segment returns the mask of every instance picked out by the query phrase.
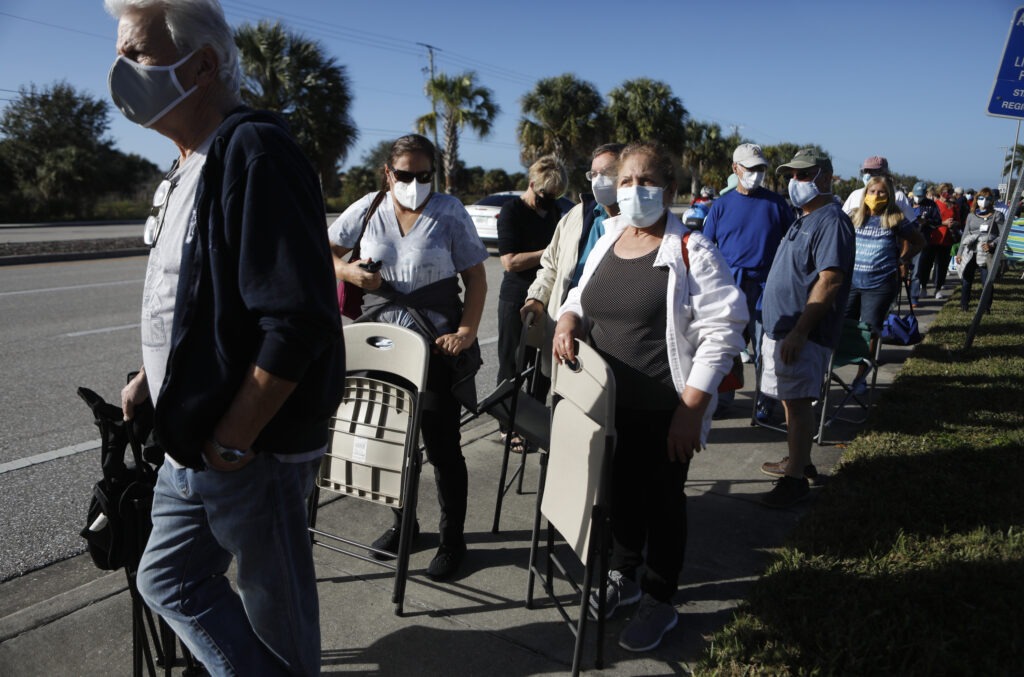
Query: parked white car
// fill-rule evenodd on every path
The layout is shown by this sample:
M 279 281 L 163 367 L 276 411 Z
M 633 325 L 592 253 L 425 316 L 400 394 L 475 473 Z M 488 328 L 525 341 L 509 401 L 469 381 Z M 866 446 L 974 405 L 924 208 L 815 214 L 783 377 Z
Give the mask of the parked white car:
M 506 191 L 488 195 L 477 202 L 466 207 L 476 227 L 478 234 L 485 243 L 491 245 L 496 244 L 498 236 L 497 229 L 497 219 L 503 205 L 511 199 L 522 195 L 525 191 Z M 561 197 L 558 201 L 563 215 L 571 209 L 575 203 L 565 197 Z

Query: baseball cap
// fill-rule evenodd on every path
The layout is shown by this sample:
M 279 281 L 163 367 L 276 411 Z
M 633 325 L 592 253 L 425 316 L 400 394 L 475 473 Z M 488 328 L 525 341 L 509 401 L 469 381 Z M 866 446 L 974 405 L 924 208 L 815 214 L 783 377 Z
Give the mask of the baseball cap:
M 926 184 L 923 182 L 917 182 L 913 187 L 912 191 L 915 196 L 923 197 L 926 193 Z
M 801 169 L 805 169 L 815 167 L 825 168 L 828 172 L 832 172 L 832 164 L 830 158 L 819 150 L 811 148 L 806 148 L 798 151 L 790 162 L 779 166 L 776 170 L 776 174 L 780 173 L 786 170 Z
M 747 169 L 761 165 L 767 165 L 768 163 L 763 153 L 761 146 L 750 143 L 739 144 L 733 154 L 733 162 L 739 164 Z
M 887 159 L 880 156 L 873 156 L 866 158 L 862 164 L 862 170 L 871 171 L 883 171 L 888 172 L 889 168 Z

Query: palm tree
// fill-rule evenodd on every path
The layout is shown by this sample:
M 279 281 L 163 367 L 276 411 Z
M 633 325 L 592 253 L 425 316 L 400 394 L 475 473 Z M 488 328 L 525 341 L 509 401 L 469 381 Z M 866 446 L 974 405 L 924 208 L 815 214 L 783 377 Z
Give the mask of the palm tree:
M 458 152 L 459 136 L 463 128 L 469 126 L 481 139 L 489 135 L 496 117 L 500 112 L 500 108 L 493 100 L 493 91 L 478 84 L 476 73 L 471 71 L 454 76 L 438 73 L 426 83 L 426 92 L 439 109 L 418 118 L 415 124 L 420 133 L 437 132 L 439 122 L 444 134 L 444 155 L 443 162 L 446 192 L 451 194 L 458 165 Z
M 521 149 L 521 161 L 527 167 L 542 155 L 553 154 L 560 159 L 570 173 L 570 185 L 577 187 L 580 177 L 578 170 L 588 163 L 592 150 L 607 138 L 608 128 L 602 99 L 594 84 L 579 79 L 571 73 L 539 80 L 531 91 L 522 97 L 521 104 L 523 115 L 517 127 L 517 134 Z
M 1004 157 L 1004 163 L 1001 172 L 1001 180 L 1005 177 L 1008 188 L 1008 192 L 1013 189 L 1013 185 L 1015 178 L 1021 174 L 1021 167 L 1024 162 L 1024 145 L 1019 144 L 1014 147 L 1007 148 Z
M 740 142 L 736 136 L 723 137 L 721 126 L 716 123 L 707 123 L 691 120 L 686 125 L 686 148 L 682 155 L 683 166 L 691 173 L 691 194 L 696 195 L 703 183 L 718 186 L 724 185 L 726 179 L 731 171 L 731 150 Z
M 313 164 L 326 189 L 337 181 L 337 168 L 359 136 L 349 112 L 352 101 L 351 85 L 344 66 L 327 56 L 321 44 L 285 29 L 280 22 L 261 21 L 258 25 L 245 24 L 236 29 L 235 40 L 239 49 L 242 72 L 242 100 L 249 106 L 275 111 L 285 117 L 299 145 Z
M 624 142 L 647 140 L 658 141 L 676 157 L 682 156 L 685 145 L 685 124 L 689 114 L 680 100 L 666 83 L 645 78 L 639 78 L 626 82 L 609 92 L 607 110 L 614 138 Z

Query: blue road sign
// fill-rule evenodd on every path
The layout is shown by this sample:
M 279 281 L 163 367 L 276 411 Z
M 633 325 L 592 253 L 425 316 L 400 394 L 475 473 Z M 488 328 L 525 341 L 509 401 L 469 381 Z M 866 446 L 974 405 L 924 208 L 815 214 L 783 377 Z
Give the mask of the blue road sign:
M 987 109 L 988 115 L 1019 119 L 1024 118 L 1024 5 L 1016 9 L 1014 13 L 999 69 L 996 76 L 992 93 Z

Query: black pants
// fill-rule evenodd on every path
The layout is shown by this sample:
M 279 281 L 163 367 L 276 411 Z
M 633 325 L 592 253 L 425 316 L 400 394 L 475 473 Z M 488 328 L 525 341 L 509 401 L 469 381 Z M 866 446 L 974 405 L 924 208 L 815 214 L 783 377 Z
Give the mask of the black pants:
M 498 306 L 498 369 L 496 382 L 500 384 L 504 379 L 514 377 L 516 372 L 516 353 L 523 326 L 522 320 L 519 312 L 526 298 L 521 301 L 499 299 Z M 535 384 L 530 393 L 535 399 L 544 403 L 550 386 L 550 379 L 538 370 L 534 374 Z M 526 355 L 528 362 L 537 351 L 533 348 L 528 347 Z M 545 321 L 543 317 L 536 321 Z
M 461 447 L 460 419 L 461 406 L 451 393 L 451 371 L 442 359 L 432 354 L 428 367 L 427 392 L 421 417 L 421 434 L 426 450 L 427 459 L 433 467 L 440 511 L 439 531 L 441 544 L 457 547 L 464 544 L 464 528 L 467 510 L 468 490 L 468 471 Z M 400 524 L 400 511 L 395 510 L 395 526 Z
M 928 245 L 921 251 L 918 266 L 918 280 L 923 287 L 929 284 L 934 284 L 934 291 L 938 292 L 944 283 L 947 275 L 951 249 L 951 246 L 944 246 Z
M 667 436 L 673 411 L 633 410 L 618 407 L 616 414 L 617 441 L 612 470 L 610 500 L 613 546 L 610 567 L 633 579 L 641 564 L 647 564 L 640 584 L 643 591 L 662 602 L 670 602 L 676 591 L 684 559 L 687 536 L 686 499 L 684 489 L 690 463 L 670 462 L 667 455 Z M 645 544 L 647 555 L 645 563 L 643 553 Z
M 960 306 L 962 310 L 967 310 L 971 295 L 971 291 L 976 271 L 980 271 L 980 279 L 981 289 L 983 290 L 987 280 L 988 272 L 987 266 L 978 266 L 973 256 L 960 270 L 961 280 L 961 293 Z M 991 305 L 991 300 L 990 298 L 987 307 L 983 308 L 983 312 L 989 312 Z

